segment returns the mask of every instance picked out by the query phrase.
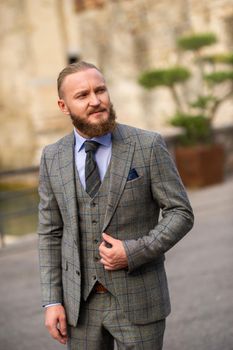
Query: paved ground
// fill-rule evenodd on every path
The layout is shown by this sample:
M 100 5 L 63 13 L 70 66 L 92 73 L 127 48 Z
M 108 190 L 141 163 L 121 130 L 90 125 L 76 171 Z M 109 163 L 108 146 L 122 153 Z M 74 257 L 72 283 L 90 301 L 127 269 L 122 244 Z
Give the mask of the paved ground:
M 172 312 L 168 319 L 164 350 L 233 350 L 233 344 L 233 179 L 222 185 L 191 193 L 190 197 L 195 213 L 196 219 L 194 228 L 182 241 L 167 254 L 167 269 L 172 305 Z
M 221 185 L 190 192 L 190 197 L 196 216 L 195 228 L 175 247 L 167 255 L 167 269 L 172 305 L 172 313 L 168 318 L 165 339 L 164 350 L 233 350 L 233 212 L 233 178 Z M 0 350 L 57 350 L 65 348 L 51 340 L 43 326 L 43 312 L 40 307 L 40 298 L 36 241 L 33 235 L 0 251 Z

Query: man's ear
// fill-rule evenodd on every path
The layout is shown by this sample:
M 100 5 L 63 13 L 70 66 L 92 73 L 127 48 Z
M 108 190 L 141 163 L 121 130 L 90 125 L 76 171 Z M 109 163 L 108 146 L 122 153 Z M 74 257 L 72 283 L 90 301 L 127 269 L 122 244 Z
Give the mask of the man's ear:
M 69 111 L 64 100 L 63 99 L 59 99 L 58 101 L 58 105 L 62 112 L 67 115 L 70 115 Z

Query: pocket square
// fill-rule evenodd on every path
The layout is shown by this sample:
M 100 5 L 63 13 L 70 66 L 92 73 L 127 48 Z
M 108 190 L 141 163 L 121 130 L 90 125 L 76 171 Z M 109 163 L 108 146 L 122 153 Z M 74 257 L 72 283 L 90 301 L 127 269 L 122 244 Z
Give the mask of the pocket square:
M 132 168 L 134 169 L 130 169 L 127 179 L 127 181 L 131 181 L 139 177 L 138 173 L 137 173 L 136 169 Z

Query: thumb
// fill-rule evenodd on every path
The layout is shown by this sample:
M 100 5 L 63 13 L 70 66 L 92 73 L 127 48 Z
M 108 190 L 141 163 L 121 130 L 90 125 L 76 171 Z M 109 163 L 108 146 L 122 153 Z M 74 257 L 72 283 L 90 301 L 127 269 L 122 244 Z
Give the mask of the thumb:
M 113 244 L 115 240 L 115 239 L 108 234 L 107 233 L 103 233 L 102 236 L 104 240 L 105 241 L 111 244 Z

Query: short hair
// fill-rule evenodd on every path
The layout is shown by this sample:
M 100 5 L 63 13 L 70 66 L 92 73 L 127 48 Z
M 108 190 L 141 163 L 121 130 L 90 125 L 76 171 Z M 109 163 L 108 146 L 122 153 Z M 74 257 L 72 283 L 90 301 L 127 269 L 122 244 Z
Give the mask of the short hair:
M 89 69 L 95 69 L 102 73 L 94 64 L 83 61 L 78 61 L 80 62 L 77 62 L 70 64 L 63 69 L 59 74 L 57 81 L 57 89 L 59 98 L 62 98 L 62 94 L 61 89 L 62 84 L 66 76 L 73 74 L 77 72 L 83 71 Z

